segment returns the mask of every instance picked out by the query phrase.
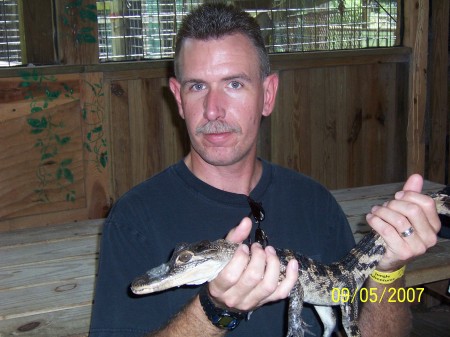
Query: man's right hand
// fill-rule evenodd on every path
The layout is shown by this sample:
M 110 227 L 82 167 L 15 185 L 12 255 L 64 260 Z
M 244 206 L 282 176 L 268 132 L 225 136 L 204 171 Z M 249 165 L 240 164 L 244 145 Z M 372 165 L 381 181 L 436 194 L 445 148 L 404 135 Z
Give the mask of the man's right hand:
M 251 254 L 248 246 L 242 243 L 249 235 L 253 224 L 249 218 L 244 218 L 239 225 L 231 230 L 228 234 L 226 240 L 241 244 L 235 253 L 232 259 L 227 265 L 209 285 L 209 291 L 211 298 L 217 306 L 236 311 L 252 311 L 269 302 L 277 301 L 288 297 L 290 292 L 298 278 L 298 261 L 292 260 L 288 263 L 285 279 L 279 282 L 280 266 L 279 260 L 273 247 L 268 246 L 264 249 L 259 243 L 254 243 L 251 247 Z

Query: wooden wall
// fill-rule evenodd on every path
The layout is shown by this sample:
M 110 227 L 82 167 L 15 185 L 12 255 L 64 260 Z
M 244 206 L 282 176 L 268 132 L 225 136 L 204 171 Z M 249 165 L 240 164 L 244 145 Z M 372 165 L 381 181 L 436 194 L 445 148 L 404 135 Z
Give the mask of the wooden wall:
M 331 189 L 350 187 L 399 181 L 404 180 L 406 173 L 406 103 L 405 86 L 400 83 L 407 83 L 406 54 L 378 50 L 369 55 L 360 54 L 356 57 L 351 57 L 351 53 L 341 52 L 339 58 L 327 60 L 328 54 L 318 54 L 313 62 L 307 59 L 297 65 L 282 59 L 274 65 L 280 69 L 281 81 L 280 90 L 275 113 L 271 117 L 271 150 L 270 159 L 279 164 L 293 168 L 315 178 Z
M 170 72 L 170 62 L 143 62 L 82 68 L 65 68 L 67 73 L 61 73 L 61 68 L 38 67 L 31 70 L 20 70 L 17 75 L 0 80 L 1 123 L 0 132 L 3 150 L 0 155 L 0 230 L 101 217 L 105 215 L 112 203 L 130 188 L 182 158 L 189 149 L 187 134 L 168 87 Z M 273 57 L 273 66 L 280 76 L 280 90 L 275 110 L 271 117 L 263 121 L 259 153 L 261 157 L 302 172 L 318 180 L 330 189 L 402 181 L 406 175 L 406 90 L 409 50 L 404 48 L 395 49 L 324 53 Z
M 98 52 L 94 43 L 71 46 L 68 32 L 58 45 L 58 60 L 68 65 L 0 69 L 0 231 L 102 217 L 106 215 L 113 202 L 130 188 L 179 160 L 186 154 L 189 148 L 188 138 L 168 87 L 171 61 L 158 61 L 99 64 L 94 57 Z M 447 184 L 449 160 L 448 135 L 449 117 L 445 94 L 447 79 L 440 74 L 447 67 L 442 36 L 430 44 L 431 56 L 428 60 L 428 24 L 429 0 L 418 0 L 416 5 L 405 3 L 404 47 L 393 48 L 273 55 L 270 62 L 280 76 L 280 89 L 274 113 L 262 123 L 259 151 L 261 157 L 311 176 L 332 189 L 402 181 L 412 172 L 423 173 L 427 179 Z M 448 2 L 433 2 L 430 37 L 448 26 Z M 433 83 L 428 81 L 428 67 Z M 31 51 L 26 57 L 37 57 Z M 66 25 L 59 25 L 64 32 Z
M 398 50 L 394 55 L 388 49 L 353 53 L 362 57 L 360 64 L 347 57 L 346 53 L 335 54 L 334 62 L 328 63 L 329 53 L 317 53 L 312 64 L 305 63 L 311 56 L 284 57 L 273 61 L 274 68 L 280 74 L 280 90 L 275 110 L 271 117 L 263 121 L 259 153 L 261 157 L 302 172 L 313 177 L 332 189 L 398 181 L 406 177 L 406 135 L 404 126 L 406 115 L 406 96 L 405 87 L 397 84 L 407 82 L 407 70 L 408 50 Z M 134 185 L 183 157 L 188 152 L 188 138 L 167 84 L 167 78 L 161 76 L 157 69 L 149 69 L 133 74 L 128 71 L 108 72 L 104 77 L 107 91 L 112 129 L 111 148 L 114 194 L 116 198 Z
M 106 121 L 102 75 L 97 73 L 46 74 L 37 69 L 19 70 L 20 76 L 0 79 L 0 141 L 2 150 L 0 154 L 0 231 L 83 219 L 104 217 L 110 205 L 109 171 L 106 133 L 109 127 Z

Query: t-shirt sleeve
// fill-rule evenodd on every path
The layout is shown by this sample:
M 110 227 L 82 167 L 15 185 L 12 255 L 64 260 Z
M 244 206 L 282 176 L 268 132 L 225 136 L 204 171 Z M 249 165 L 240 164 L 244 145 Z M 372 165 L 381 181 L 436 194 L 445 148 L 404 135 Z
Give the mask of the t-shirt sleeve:
M 147 331 L 143 328 L 141 329 L 138 325 L 131 323 L 134 321 L 133 314 L 137 309 L 133 302 L 133 298 L 129 288 L 131 282 L 130 275 L 134 275 L 138 276 L 139 271 L 143 272 L 142 268 L 148 267 L 142 257 L 142 249 L 148 249 L 147 239 L 139 233 L 125 225 L 116 223 L 110 219 L 105 222 L 100 247 L 100 255 L 92 316 L 91 320 L 90 337 L 117 336 L 140 336 Z M 128 253 L 123 254 L 124 250 Z
M 141 336 L 149 331 L 149 322 L 152 317 L 157 317 L 156 313 L 152 313 L 158 309 L 158 296 L 137 298 L 131 292 L 129 287 L 133 277 L 139 276 L 152 266 L 153 262 L 149 260 L 147 252 L 152 249 L 151 242 L 135 228 L 135 221 L 129 220 L 131 224 L 125 223 L 126 210 L 116 208 L 105 223 L 102 233 L 98 271 L 95 289 L 93 309 L 90 330 L 90 337 L 107 337 L 128 337 Z M 155 330 L 163 322 L 153 322 Z M 135 314 L 144 311 L 145 315 Z

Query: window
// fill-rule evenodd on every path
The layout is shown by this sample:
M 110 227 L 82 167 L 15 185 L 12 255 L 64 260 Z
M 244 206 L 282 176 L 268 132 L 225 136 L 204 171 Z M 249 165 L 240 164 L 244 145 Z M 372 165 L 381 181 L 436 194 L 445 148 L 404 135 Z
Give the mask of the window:
M 19 25 L 19 14 L 17 0 L 0 0 L 0 51 L 0 66 L 12 66 L 21 64 L 21 55 Z
M 315 51 L 395 46 L 399 44 L 397 20 L 397 0 L 228 0 L 232 3 L 244 9 L 257 19 L 261 26 L 268 50 L 272 53 Z M 206 0 L 96 0 L 98 31 L 99 57 L 101 62 L 125 60 L 172 58 L 176 32 L 183 17 L 194 8 Z M 20 21 L 21 19 L 19 0 L 0 0 L 1 29 L 0 38 L 0 66 L 11 66 L 26 62 L 22 55 L 26 49 L 21 44 Z M 66 0 L 68 4 L 86 5 L 90 6 L 90 11 L 95 12 L 95 6 L 90 1 L 76 0 Z M 55 13 L 55 18 L 60 20 L 64 17 L 64 13 Z
M 263 0 L 235 0 L 230 2 L 243 8 L 258 20 L 261 26 L 269 52 L 274 53 L 326 50 L 369 48 L 374 47 L 389 47 L 398 44 L 397 27 L 397 0 Z M 173 56 L 173 50 L 177 28 L 184 15 L 204 1 L 168 0 L 103 0 L 97 2 L 101 61 L 168 58 Z

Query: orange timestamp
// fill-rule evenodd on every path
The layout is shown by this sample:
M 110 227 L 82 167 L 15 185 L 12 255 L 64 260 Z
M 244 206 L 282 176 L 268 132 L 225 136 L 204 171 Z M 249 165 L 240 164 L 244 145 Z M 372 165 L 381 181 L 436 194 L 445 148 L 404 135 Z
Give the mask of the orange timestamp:
M 419 287 L 415 288 L 403 288 L 385 287 L 380 295 L 378 288 L 362 288 L 357 291 L 353 291 L 348 288 L 333 288 L 331 292 L 331 299 L 335 304 L 346 303 L 353 303 L 354 301 L 358 301 L 362 303 L 368 302 L 373 303 L 381 303 L 384 298 L 387 298 L 387 302 L 394 303 L 405 303 L 420 302 L 424 289 Z

